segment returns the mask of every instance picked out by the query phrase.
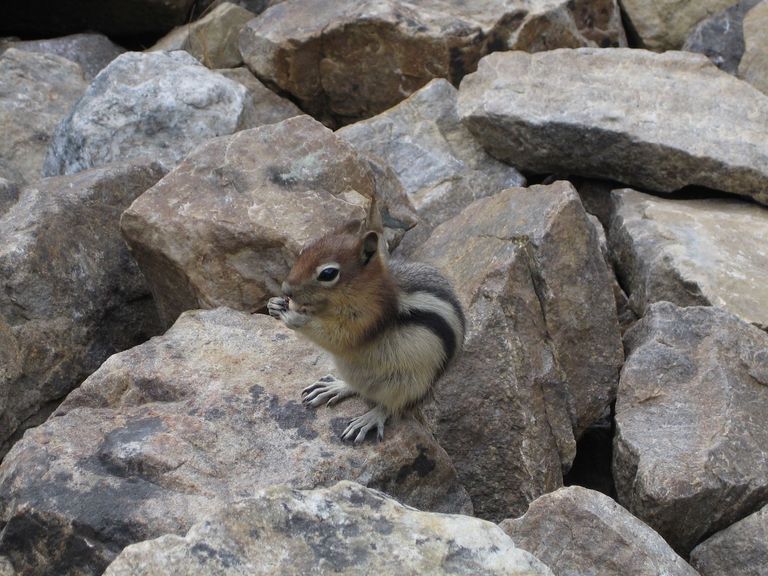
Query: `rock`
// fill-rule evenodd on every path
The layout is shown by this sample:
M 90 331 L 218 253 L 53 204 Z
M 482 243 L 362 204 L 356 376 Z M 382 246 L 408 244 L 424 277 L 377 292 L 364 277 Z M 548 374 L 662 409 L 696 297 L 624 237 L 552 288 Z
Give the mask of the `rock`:
M 209 519 L 194 525 L 185 537 L 167 536 L 127 547 L 105 572 L 105 576 L 120 576 L 196 574 L 201 575 L 248 573 L 253 575 L 358 574 L 467 574 L 535 576 L 552 574 L 549 569 L 531 555 L 520 549 L 494 524 L 475 518 L 422 512 L 403 506 L 385 495 L 351 482 L 340 482 L 331 488 L 300 492 L 283 486 L 272 487 L 216 513 Z
M 40 422 L 34 416 L 42 410 L 44 416 L 73 388 L 78 385 L 112 353 L 133 346 L 159 331 L 159 324 L 156 311 L 141 273 L 130 257 L 120 236 L 118 224 L 121 212 L 138 196 L 158 180 L 163 173 L 157 165 L 115 165 L 73 176 L 45 179 L 21 189 L 18 200 L 0 218 L 0 359 L 0 457 L 6 452 L 15 432 Z
M 518 547 L 528 551 L 548 566 L 559 576 L 575 576 L 579 575 L 602 576 L 630 575 L 635 576 L 698 576 L 696 571 L 674 552 L 663 538 L 607 496 L 598 492 L 575 486 L 561 489 L 542 496 L 533 502 L 523 517 L 504 521 L 499 525 L 514 541 Z
M 329 358 L 267 315 L 252 315 L 223 308 L 185 313 L 167 333 L 109 359 L 65 401 L 45 424 L 27 432 L 0 465 L 0 548 L 0 554 L 9 557 L 18 572 L 40 574 L 42 562 L 50 573 L 100 574 L 126 545 L 167 534 L 182 534 L 230 502 L 253 496 L 256 491 L 278 483 L 302 490 L 331 485 L 343 478 L 386 492 L 410 505 L 433 511 L 471 513 L 471 505 L 449 459 L 426 428 L 414 420 L 402 420 L 387 428 L 385 441 L 351 445 L 338 439 L 347 421 L 367 409 L 360 399 L 352 399 L 330 409 L 306 410 L 299 401 L 302 388 L 335 370 Z
M 393 106 L 435 78 L 446 78 L 456 86 L 465 74 L 474 70 L 480 57 L 494 50 L 544 50 L 561 47 L 626 45 L 616 0 L 601 0 L 575 3 L 564 0 L 523 0 L 512 5 L 502 0 L 485 0 L 468 3 L 461 0 L 374 1 L 344 0 L 292 0 L 269 8 L 244 28 L 240 40 L 240 50 L 247 65 L 265 83 L 291 95 L 304 110 L 327 123 L 342 125 L 375 115 Z
M 217 136 L 228 135 L 245 127 L 243 119 L 252 115 L 252 102 L 245 87 L 207 69 L 188 54 L 177 51 L 169 53 L 125 53 L 114 60 L 97 77 L 71 111 L 57 128 L 46 156 L 44 170 L 46 175 L 70 174 L 118 160 L 149 158 L 160 162 L 169 170 L 199 144 Z
M 337 135 L 347 141 L 361 154 L 381 158 L 393 168 L 422 222 L 406 236 L 413 247 L 420 245 L 427 238 L 434 227 L 458 214 L 467 205 L 478 198 L 493 195 L 506 188 L 525 185 L 525 178 L 513 168 L 490 157 L 461 123 L 456 110 L 457 90 L 446 80 L 436 79 L 393 108 L 368 120 L 361 121 L 337 131 Z
M 696 25 L 707 18 L 732 6 L 738 0 L 702 0 L 681 2 L 677 0 L 621 0 L 621 4 L 630 26 L 637 35 L 645 48 L 658 51 L 679 49 Z
M 0 140 L 0 162 L 6 170 L 13 170 L 20 178 L 17 183 L 32 182 L 42 177 L 43 160 L 52 135 L 57 125 L 87 88 L 80 66 L 59 56 L 34 53 L 11 48 L 0 54 L 0 124 L 3 128 L 3 136 Z
M 623 359 L 615 308 L 608 275 L 595 232 L 572 186 L 565 181 L 550 185 L 508 189 L 494 196 L 477 200 L 454 218 L 437 227 L 413 258 L 436 265 L 452 280 L 467 315 L 467 333 L 464 352 L 436 386 L 434 403 L 428 411 L 440 444 L 449 452 L 473 501 L 477 516 L 497 521 L 524 513 L 530 501 L 561 486 L 563 472 L 568 470 L 575 453 L 575 438 L 602 413 L 614 398 L 618 372 Z
M 700 22 L 693 30 L 686 40 L 682 48 L 683 50 L 705 54 L 716 66 L 731 74 L 736 74 L 740 62 L 745 48 L 743 29 L 743 18 L 747 12 L 761 0 L 741 0 L 728 8 Z
M 619 503 L 662 535 L 679 554 L 686 555 L 703 538 L 724 528 L 768 503 L 768 461 L 765 456 L 765 447 L 768 443 L 768 428 L 764 416 L 768 410 L 768 334 L 722 310 L 710 307 L 679 308 L 668 301 L 651 305 L 644 317 L 627 332 L 624 340 L 627 360 L 622 370 L 616 406 L 616 430 L 613 468 Z
M 768 99 L 744 83 L 717 69 L 704 56 L 682 52 L 655 53 L 629 49 L 597 50 L 585 48 L 576 50 L 558 50 L 530 55 L 522 52 L 491 54 L 482 60 L 477 72 L 463 80 L 459 93 L 459 112 L 464 122 L 492 155 L 523 170 L 545 174 L 556 173 L 612 179 L 636 187 L 667 192 L 694 185 L 747 196 L 768 204 Z
M 374 174 L 349 145 L 307 115 L 207 142 L 191 154 L 172 172 L 133 204 L 122 218 L 123 234 L 150 284 L 164 322 L 170 325 L 183 310 L 224 305 L 250 311 L 262 309 L 270 296 L 281 293 L 280 287 L 299 251 L 306 242 L 330 231 L 348 219 L 364 217 L 365 199 L 380 192 Z
M 243 119 L 244 124 L 251 127 L 256 127 L 279 122 L 283 120 L 304 114 L 301 110 L 290 101 L 277 95 L 265 86 L 245 67 L 237 67 L 239 68 L 219 69 L 215 71 L 227 78 L 243 85 L 248 91 L 251 97 L 253 106 L 248 111 L 248 116 Z
M 8 210 L 12 204 L 16 202 L 18 198 L 18 185 L 14 182 L 6 179 L 0 176 L 0 217 Z
M 691 554 L 691 563 L 702 576 L 728 575 L 733 576 L 761 576 L 768 567 L 768 519 L 768 505 L 759 511 L 715 534 L 696 547 Z
M 63 57 L 80 65 L 85 79 L 89 82 L 116 57 L 125 52 L 123 48 L 115 44 L 102 34 L 94 33 L 82 33 L 62 37 L 42 40 L 18 41 L 8 43 L 8 47 L 12 47 L 25 51 L 48 54 L 52 54 Z
M 46 0 L 5 1 L 2 21 L 0 19 L 0 35 L 12 34 L 33 37 L 54 37 L 86 31 L 100 32 L 112 37 L 125 37 L 132 38 L 162 35 L 175 26 L 185 23 L 196 0 L 65 0 L 57 2 Z
M 630 291 L 630 306 L 641 317 L 651 304 L 658 301 L 669 301 L 681 306 L 712 305 L 725 309 L 747 322 L 768 328 L 768 253 L 760 248 L 768 236 L 768 210 L 755 204 L 727 199 L 669 200 L 626 189 L 614 191 L 614 215 L 610 232 L 610 246 L 613 260 L 622 283 Z
M 738 72 L 739 76 L 764 93 L 768 95 L 768 1 L 764 0 L 747 13 L 744 19 L 745 52 L 740 64 Z
M 229 68 L 241 65 L 243 61 L 238 48 L 238 39 L 241 30 L 250 19 L 254 18 L 255 14 L 241 7 L 229 2 L 223 2 L 199 20 L 175 29 L 156 43 L 149 51 L 185 50 L 209 68 Z

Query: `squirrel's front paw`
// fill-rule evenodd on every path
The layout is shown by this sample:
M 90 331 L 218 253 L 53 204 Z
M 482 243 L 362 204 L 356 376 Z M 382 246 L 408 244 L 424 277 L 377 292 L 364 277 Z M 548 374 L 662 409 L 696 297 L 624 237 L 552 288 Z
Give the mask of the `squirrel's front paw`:
M 284 322 L 287 327 L 293 329 L 298 329 L 305 325 L 311 319 L 308 315 L 290 309 L 288 299 L 281 297 L 273 297 L 268 302 L 267 308 L 270 315 Z
M 288 302 L 285 298 L 281 297 L 272 297 L 268 302 L 267 306 L 269 314 L 274 317 L 278 319 L 282 319 L 283 314 L 288 311 Z

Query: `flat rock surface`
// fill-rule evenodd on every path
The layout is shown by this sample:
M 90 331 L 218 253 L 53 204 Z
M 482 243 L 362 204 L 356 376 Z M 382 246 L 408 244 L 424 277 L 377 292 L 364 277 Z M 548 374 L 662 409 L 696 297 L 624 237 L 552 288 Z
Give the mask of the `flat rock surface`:
M 233 575 L 238 574 L 271 575 L 337 574 L 346 575 L 372 574 L 389 575 L 414 574 L 474 574 L 514 576 L 551 576 L 551 572 L 530 554 L 520 549 L 494 524 L 476 518 L 423 512 L 405 507 L 381 493 L 350 482 L 340 482 L 331 488 L 305 491 L 276 487 L 261 491 L 253 497 L 229 506 L 206 521 L 195 525 L 185 537 L 167 536 L 128 547 L 105 572 L 105 576 L 143 576 L 188 574 L 207 575 Z
M 768 99 L 745 83 L 720 70 L 702 55 L 683 52 L 654 53 L 635 49 L 598 50 L 585 48 L 528 54 L 517 52 L 491 54 L 482 60 L 477 72 L 463 80 L 459 93 L 459 112 L 463 120 L 491 154 L 521 169 L 546 174 L 568 174 L 611 179 L 644 189 L 667 192 L 694 185 L 747 196 L 768 204 Z
M 768 505 L 756 512 L 712 536 L 696 547 L 691 554 L 691 563 L 702 576 L 763 576 L 768 568 Z
M 16 183 L 32 182 L 42 177 L 43 161 L 52 136 L 57 126 L 88 87 L 79 65 L 60 56 L 43 54 L 10 48 L 0 55 L 0 124 L 3 134 L 0 140 L 0 163 L 8 170 L 13 170 L 17 176 Z
M 622 371 L 616 405 L 613 471 L 619 502 L 662 535 L 681 554 L 686 555 L 703 538 L 726 527 L 768 503 L 768 424 L 764 416 L 768 410 L 768 334 L 724 311 L 710 307 L 679 308 L 669 302 L 653 304 L 644 317 L 627 332 L 624 339 L 627 360 Z
M 300 116 L 280 123 L 240 132 L 230 137 L 211 140 L 191 154 L 171 173 L 135 202 L 123 216 L 122 229 L 132 251 L 151 285 L 163 319 L 169 325 L 183 310 L 223 305 L 251 311 L 264 307 L 269 297 L 280 293 L 280 284 L 287 276 L 294 259 L 306 242 L 329 232 L 349 219 L 365 217 L 365 200 L 377 194 L 386 214 L 398 212 L 381 193 L 381 186 L 369 167 L 350 146 L 318 122 L 307 116 Z
M 351 445 L 338 439 L 348 420 L 368 409 L 361 400 L 352 399 L 330 409 L 306 410 L 299 401 L 302 388 L 333 371 L 332 361 L 272 318 L 223 308 L 185 313 L 167 333 L 128 351 L 113 356 L 58 408 L 45 424 L 29 431 L 0 464 L 0 556 L 8 556 L 17 571 L 26 574 L 57 573 L 100 574 L 126 545 L 167 534 L 183 534 L 193 525 L 221 509 L 226 503 L 254 495 L 255 491 L 278 483 L 302 490 L 330 485 L 347 478 L 390 494 L 407 504 L 431 511 L 471 513 L 471 504 L 446 453 L 439 447 L 431 434 L 415 420 L 402 420 L 387 428 L 385 441 Z
M 602 0 L 575 3 L 564 0 L 524 0 L 510 4 L 502 0 L 477 0 L 469 3 L 459 0 L 291 0 L 272 7 L 250 22 L 241 35 L 240 48 L 245 62 L 259 78 L 292 95 L 307 112 L 327 123 L 344 124 L 375 115 L 393 106 L 434 78 L 442 77 L 457 85 L 463 75 L 474 70 L 481 55 L 497 50 L 544 50 L 561 47 L 626 45 L 616 0 Z
M 533 502 L 524 516 L 503 521 L 500 526 L 514 541 L 516 546 L 530 552 L 549 567 L 558 576 L 581 576 L 587 574 L 591 576 L 698 576 L 696 571 L 671 549 L 664 539 L 606 495 L 573 485 L 542 496 Z
M 738 72 L 739 76 L 767 95 L 768 95 L 768 1 L 764 0 L 748 12 L 744 19 L 745 52 L 740 63 Z
M 456 217 L 437 227 L 425 244 L 412 257 L 439 267 L 453 282 L 467 315 L 467 334 L 464 352 L 436 386 L 434 405 L 428 410 L 438 438 L 452 457 L 479 516 L 497 521 L 524 513 L 530 501 L 562 485 L 562 473 L 570 467 L 575 451 L 575 438 L 602 414 L 613 399 L 622 355 L 617 318 L 608 275 L 595 232 L 571 184 L 558 181 L 552 185 L 510 189 L 472 203 Z
M 669 301 L 681 306 L 700 305 L 718 306 L 749 322 L 768 328 L 768 251 L 764 244 L 768 234 L 768 210 L 752 203 L 726 199 L 670 200 L 625 189 L 613 191 L 614 214 L 610 234 L 610 248 L 615 266 L 624 286 L 629 289 L 631 306 L 641 317 L 652 302 Z
M 411 245 L 416 246 L 425 240 L 434 227 L 454 216 L 474 200 L 495 194 L 506 188 L 525 185 L 525 179 L 517 170 L 490 157 L 470 132 L 461 124 L 457 111 L 457 90 L 445 79 L 436 79 L 393 108 L 374 117 L 340 129 L 335 133 L 348 142 L 361 154 L 381 158 L 394 169 L 421 221 L 408 235 Z
M 159 319 L 143 276 L 131 258 L 119 232 L 120 214 L 133 200 L 156 182 L 164 173 L 158 165 L 138 165 L 124 164 L 88 171 L 74 176 L 43 179 L 21 189 L 18 198 L 0 218 L 0 383 L 0 457 L 6 452 L 16 432 L 36 423 L 35 415 L 57 402 L 78 385 L 110 355 L 145 340 L 160 330 Z
M 150 157 L 170 169 L 199 144 L 214 137 L 233 133 L 245 127 L 243 118 L 248 116 L 252 103 L 245 87 L 207 69 L 191 56 L 181 51 L 147 53 L 131 52 L 123 54 L 111 62 L 90 85 L 83 96 L 56 129 L 46 156 L 44 170 L 46 176 L 68 174 L 116 161 Z

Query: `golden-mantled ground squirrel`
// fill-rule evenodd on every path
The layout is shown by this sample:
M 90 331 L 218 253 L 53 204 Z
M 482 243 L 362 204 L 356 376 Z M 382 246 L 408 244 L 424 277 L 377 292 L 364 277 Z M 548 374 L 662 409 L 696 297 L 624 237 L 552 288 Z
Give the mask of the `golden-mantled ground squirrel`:
M 368 219 L 351 221 L 304 247 L 282 287 L 284 296 L 270 299 L 268 306 L 269 313 L 333 355 L 341 381 L 329 376 L 305 388 L 302 394 L 306 405 L 316 407 L 323 403 L 330 405 L 347 397 L 357 394 L 374 405 L 370 411 L 352 420 L 342 434 L 343 439 L 361 442 L 372 428 L 376 428 L 378 437 L 382 440 L 385 420 L 416 406 L 428 397 L 433 385 L 462 347 L 465 333 L 465 318 L 459 302 L 450 284 L 436 269 L 424 264 L 399 261 L 387 262 L 378 214 L 373 200 Z

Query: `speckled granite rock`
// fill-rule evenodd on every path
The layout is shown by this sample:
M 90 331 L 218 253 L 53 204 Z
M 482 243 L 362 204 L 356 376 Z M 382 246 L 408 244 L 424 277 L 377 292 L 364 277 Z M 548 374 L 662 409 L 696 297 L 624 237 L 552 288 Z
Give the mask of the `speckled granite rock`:
M 768 95 L 768 1 L 764 0 L 748 12 L 744 19 L 745 52 L 740 64 L 738 72 L 739 76 L 767 95 Z

